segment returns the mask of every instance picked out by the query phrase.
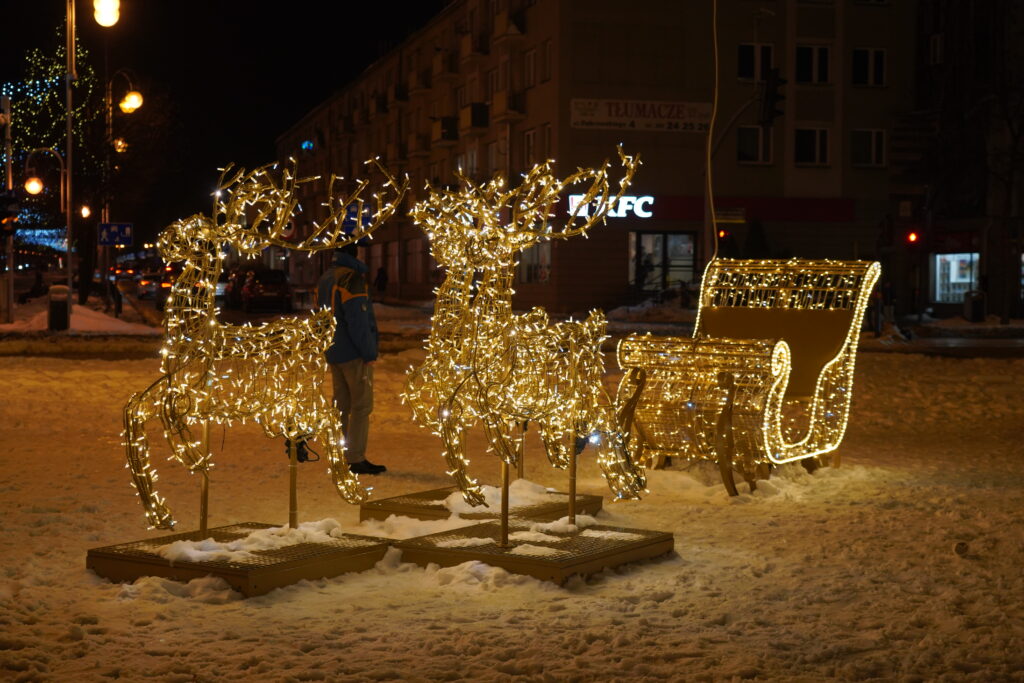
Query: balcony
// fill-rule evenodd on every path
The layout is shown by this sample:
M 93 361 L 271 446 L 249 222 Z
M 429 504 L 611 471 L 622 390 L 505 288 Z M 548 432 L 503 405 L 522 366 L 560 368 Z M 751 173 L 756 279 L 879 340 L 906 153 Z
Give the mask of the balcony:
M 386 95 L 381 94 L 371 97 L 369 103 L 369 114 L 370 120 L 387 113 L 388 108 Z
M 433 84 L 443 81 L 448 81 L 456 79 L 458 75 L 457 68 L 454 62 L 453 54 L 446 50 L 437 50 L 433 56 L 432 61 L 431 75 Z
M 455 145 L 458 140 L 458 121 L 456 117 L 442 117 L 433 121 L 431 133 L 431 144 L 445 147 Z
M 431 87 L 431 69 L 422 69 L 424 70 L 410 72 L 408 78 L 408 91 L 410 95 L 416 95 L 428 92 Z
M 459 60 L 461 64 L 471 65 L 488 53 L 486 38 L 482 36 L 471 33 L 465 33 L 460 36 L 459 47 Z
M 525 16 L 523 12 L 518 12 L 510 15 L 507 11 L 501 11 L 496 14 L 494 18 L 493 29 L 493 44 L 497 46 L 506 44 L 511 45 L 519 45 L 525 38 L 526 31 Z
M 387 98 L 389 106 L 405 104 L 409 99 L 408 87 L 402 83 L 396 83 L 389 86 L 387 90 Z
M 485 132 L 489 126 L 488 107 L 487 103 L 475 102 L 462 107 L 459 112 L 459 125 L 458 123 L 459 134 L 465 136 L 479 134 Z
M 407 157 L 406 147 L 404 143 L 397 143 L 393 142 L 387 144 L 385 148 L 385 159 L 387 165 L 392 166 L 405 161 Z
M 408 156 L 411 158 L 428 157 L 430 153 L 430 142 L 427 136 L 416 133 L 408 134 L 407 143 Z
M 343 136 L 352 136 L 355 132 L 354 122 L 351 114 L 347 116 L 342 116 L 337 119 L 337 126 L 336 130 L 338 135 Z
M 491 117 L 494 122 L 514 122 L 523 119 L 525 115 L 525 98 L 523 93 L 514 93 L 507 90 L 502 90 L 494 93 L 492 97 L 491 110 Z

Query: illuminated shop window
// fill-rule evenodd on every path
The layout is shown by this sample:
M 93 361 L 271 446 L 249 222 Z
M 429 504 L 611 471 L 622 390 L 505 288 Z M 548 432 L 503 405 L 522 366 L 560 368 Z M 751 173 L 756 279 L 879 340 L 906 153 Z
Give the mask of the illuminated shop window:
M 628 282 L 638 294 L 658 294 L 668 289 L 677 289 L 681 283 L 694 283 L 694 235 L 690 233 L 646 232 L 630 232 Z
M 962 303 L 965 293 L 979 288 L 978 274 L 979 256 L 977 252 L 965 253 L 933 254 L 931 267 L 932 275 L 932 301 L 936 303 Z

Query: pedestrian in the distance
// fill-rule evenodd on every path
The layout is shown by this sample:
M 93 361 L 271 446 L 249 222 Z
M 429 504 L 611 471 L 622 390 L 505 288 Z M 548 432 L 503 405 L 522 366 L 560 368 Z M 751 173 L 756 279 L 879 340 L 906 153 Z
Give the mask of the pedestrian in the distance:
M 333 343 L 326 353 L 326 359 L 331 369 L 334 391 L 334 402 L 340 413 L 345 442 L 346 458 L 353 473 L 374 475 L 385 472 L 387 467 L 369 462 L 365 457 L 369 428 L 369 419 L 373 406 L 373 364 L 378 356 L 378 332 L 367 281 L 368 266 L 357 259 L 357 244 L 351 244 L 336 250 L 333 266 L 324 273 L 318 284 L 318 302 L 320 306 L 331 306 L 337 323 Z
M 388 276 L 386 267 L 382 265 L 378 268 L 374 282 L 374 290 L 378 293 L 384 293 L 388 283 Z

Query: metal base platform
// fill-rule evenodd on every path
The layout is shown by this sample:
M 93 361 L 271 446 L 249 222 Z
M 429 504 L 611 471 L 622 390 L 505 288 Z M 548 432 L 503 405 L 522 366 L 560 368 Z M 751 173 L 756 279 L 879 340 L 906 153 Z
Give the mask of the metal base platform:
M 433 563 L 447 567 L 470 561 L 479 561 L 514 573 L 527 575 L 561 584 L 574 575 L 586 576 L 604 569 L 659 556 L 672 551 L 675 542 L 672 534 L 658 531 L 601 526 L 593 526 L 571 533 L 546 532 L 547 536 L 558 537 L 550 540 L 515 539 L 516 531 L 525 531 L 526 525 L 513 523 L 510 527 L 510 548 L 499 548 L 500 523 L 488 522 L 445 532 L 393 542 L 402 552 L 402 560 L 424 566 Z
M 385 520 L 391 515 L 404 516 L 423 520 L 446 519 L 453 513 L 444 506 L 445 499 L 459 489 L 453 486 L 445 488 L 412 493 L 364 503 L 360 505 L 360 522 L 370 519 Z M 568 494 L 559 492 L 550 492 L 551 502 L 529 506 L 513 507 L 510 512 L 514 517 L 543 521 L 553 521 L 568 515 Z M 603 501 L 601 496 L 577 493 L 576 514 L 595 515 L 602 509 Z M 484 521 L 498 519 L 501 510 L 480 507 L 477 512 L 459 514 L 464 519 Z
M 253 551 L 252 556 L 241 561 L 213 560 L 201 562 L 181 561 L 170 562 L 156 552 L 159 547 L 181 540 L 199 541 L 210 538 L 222 543 L 243 538 L 255 530 L 280 526 L 248 522 L 209 529 L 205 534 L 198 531 L 175 534 L 88 550 L 86 566 L 98 575 L 114 581 L 133 581 L 144 576 L 157 576 L 179 581 L 185 581 L 210 575 L 222 578 L 234 589 L 248 597 L 259 595 L 304 579 L 313 580 L 369 569 L 384 556 L 389 544 L 384 539 L 351 535 L 321 543 L 302 543 L 275 549 Z

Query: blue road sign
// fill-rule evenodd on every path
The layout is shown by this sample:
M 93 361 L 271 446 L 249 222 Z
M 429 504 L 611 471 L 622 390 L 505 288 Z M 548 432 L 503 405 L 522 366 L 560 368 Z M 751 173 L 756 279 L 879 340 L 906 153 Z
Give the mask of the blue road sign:
M 131 246 L 133 241 L 133 223 L 101 223 L 99 227 L 98 244 L 102 246 L 114 246 L 118 245 Z

